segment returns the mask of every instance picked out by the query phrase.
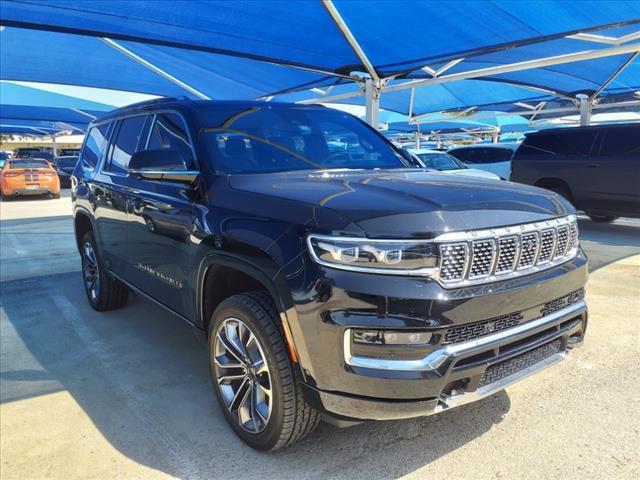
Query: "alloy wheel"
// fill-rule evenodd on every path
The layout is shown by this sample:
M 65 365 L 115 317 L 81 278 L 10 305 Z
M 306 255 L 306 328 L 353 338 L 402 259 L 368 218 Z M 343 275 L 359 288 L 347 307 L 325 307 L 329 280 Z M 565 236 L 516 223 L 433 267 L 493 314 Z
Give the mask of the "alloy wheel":
M 99 290 L 99 275 L 98 262 L 93 247 L 90 242 L 85 242 L 83 249 L 83 274 L 85 286 L 93 302 L 97 301 Z
M 216 382 L 226 407 L 239 426 L 250 433 L 259 433 L 267 427 L 272 410 L 273 398 L 271 376 L 263 350 L 256 336 L 247 324 L 236 318 L 227 318 L 217 327 L 214 351 L 214 370 Z

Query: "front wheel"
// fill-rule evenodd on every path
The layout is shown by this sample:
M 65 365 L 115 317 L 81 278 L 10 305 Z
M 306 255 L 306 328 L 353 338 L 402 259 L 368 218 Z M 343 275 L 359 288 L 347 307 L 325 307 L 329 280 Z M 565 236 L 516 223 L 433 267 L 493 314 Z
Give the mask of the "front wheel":
M 293 364 L 287 352 L 279 319 L 273 302 L 267 293 L 260 291 L 235 295 L 223 301 L 213 314 L 209 329 L 209 341 L 210 363 L 215 392 L 226 419 L 237 435 L 251 447 L 263 451 L 279 449 L 298 441 L 314 430 L 319 421 L 319 413 L 306 403 L 302 395 L 300 374 L 297 366 Z
M 587 212 L 588 217 L 593 221 L 599 223 L 610 223 L 614 221 L 620 217 L 615 216 L 605 215 L 600 215 Z
M 81 248 L 82 270 L 85 289 L 89 302 L 94 309 L 98 311 L 103 311 L 116 309 L 122 307 L 126 302 L 128 298 L 128 287 L 118 280 L 109 276 L 105 269 L 96 246 L 95 238 L 93 232 L 89 231 L 83 236 Z

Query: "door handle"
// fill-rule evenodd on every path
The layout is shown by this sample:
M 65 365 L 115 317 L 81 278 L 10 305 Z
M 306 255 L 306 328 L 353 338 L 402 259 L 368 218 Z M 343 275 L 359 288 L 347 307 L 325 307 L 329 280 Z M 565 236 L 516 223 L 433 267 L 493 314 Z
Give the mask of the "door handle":
M 599 168 L 600 166 L 600 164 L 596 163 L 591 163 L 586 165 L 587 168 Z

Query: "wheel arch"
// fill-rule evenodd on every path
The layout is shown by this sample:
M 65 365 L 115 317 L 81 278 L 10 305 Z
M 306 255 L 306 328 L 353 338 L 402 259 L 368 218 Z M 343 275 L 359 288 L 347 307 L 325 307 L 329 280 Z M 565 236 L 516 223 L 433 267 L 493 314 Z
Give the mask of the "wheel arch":
M 80 251 L 82 239 L 87 232 L 90 231 L 96 232 L 93 216 L 87 211 L 81 207 L 77 207 L 74 213 L 74 230 L 77 247 Z
M 569 184 L 565 180 L 555 177 L 544 177 L 537 180 L 534 185 L 541 188 L 545 188 L 551 190 L 555 188 L 559 188 L 565 190 L 570 197 L 566 199 L 573 202 L 573 192 Z
M 196 295 L 196 311 L 198 324 L 207 332 L 211 316 L 221 301 L 234 294 L 241 293 L 257 289 L 263 289 L 268 293 L 274 302 L 284 331 L 286 343 L 293 361 L 297 363 L 299 358 L 290 323 L 297 321 L 292 297 L 288 287 L 279 273 L 280 270 L 275 262 L 265 254 L 261 260 L 261 266 L 256 266 L 255 257 L 251 260 L 238 256 L 221 252 L 215 252 L 209 254 L 202 259 L 198 271 Z M 219 289 L 219 279 L 225 280 Z

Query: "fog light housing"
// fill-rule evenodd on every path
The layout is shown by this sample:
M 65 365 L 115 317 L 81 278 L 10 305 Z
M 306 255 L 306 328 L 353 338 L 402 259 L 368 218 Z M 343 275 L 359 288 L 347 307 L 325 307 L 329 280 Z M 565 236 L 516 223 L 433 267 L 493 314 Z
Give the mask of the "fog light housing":
M 411 346 L 419 346 L 429 344 L 433 335 L 429 332 L 421 331 L 401 331 L 379 330 L 353 330 L 353 342 L 361 344 L 376 345 Z

